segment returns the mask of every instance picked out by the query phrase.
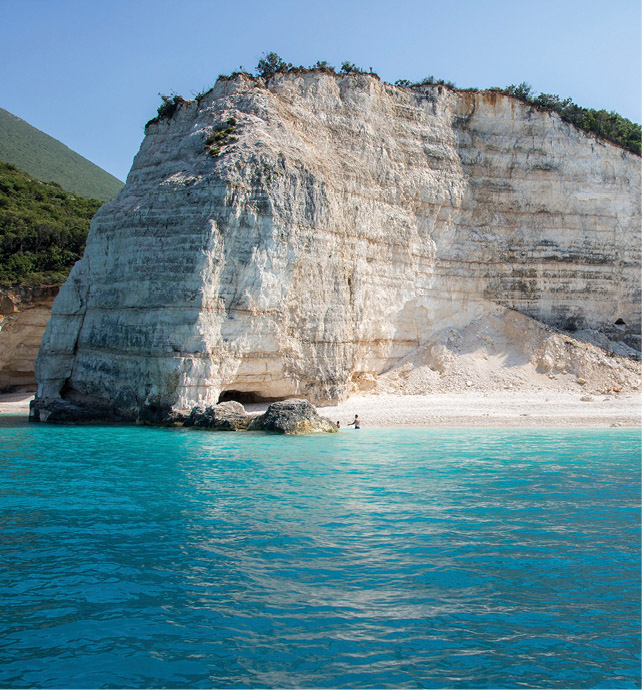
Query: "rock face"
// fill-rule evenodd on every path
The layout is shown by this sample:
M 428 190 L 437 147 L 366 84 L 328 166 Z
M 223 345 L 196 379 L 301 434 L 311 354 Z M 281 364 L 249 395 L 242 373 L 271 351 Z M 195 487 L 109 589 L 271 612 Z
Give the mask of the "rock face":
M 34 373 L 35 363 L 42 337 L 49 319 L 53 302 L 58 290 L 58 286 L 44 286 L 40 287 L 7 289 L 0 290 L 0 393 L 21 389 L 36 390 L 36 381 Z
M 184 421 L 183 426 L 201 428 L 219 431 L 235 431 L 247 429 L 252 420 L 251 416 L 247 414 L 244 408 L 240 403 L 233 401 L 229 401 L 205 408 L 198 407 L 193 408 L 188 418 Z
M 85 401 L 77 403 L 62 399 L 40 399 L 36 398 L 30 402 L 30 420 L 64 424 L 69 423 L 122 422 L 129 420 L 99 400 L 95 405 Z
M 243 76 L 220 80 L 206 96 L 182 106 L 172 119 L 150 124 L 124 189 L 94 217 L 83 260 L 77 263 L 55 302 L 37 363 L 38 399 L 64 398 L 77 403 L 100 400 L 129 419 L 152 418 L 214 405 L 227 390 L 268 400 L 303 395 L 316 403 L 335 401 L 376 384 L 377 380 L 418 357 L 429 358 L 444 329 L 460 329 L 499 309 L 513 309 L 551 326 L 567 329 L 593 329 L 640 348 L 640 160 L 634 155 L 577 130 L 555 115 L 494 92 L 454 92 L 438 85 L 408 89 L 382 84 L 375 76 L 311 73 L 276 75 L 267 85 Z M 216 133 L 229 125 L 233 136 Z
M 247 429 L 251 431 L 269 431 L 284 434 L 305 434 L 323 432 L 335 433 L 339 430 L 336 425 L 326 418 L 319 416 L 316 410 L 307 400 L 292 399 L 283 401 L 278 401 L 269 405 L 265 413 L 252 420 Z

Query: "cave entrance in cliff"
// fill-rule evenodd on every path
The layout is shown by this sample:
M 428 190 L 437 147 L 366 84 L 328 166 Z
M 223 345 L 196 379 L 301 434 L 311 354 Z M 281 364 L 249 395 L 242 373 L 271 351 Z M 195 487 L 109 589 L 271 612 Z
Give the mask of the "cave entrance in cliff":
M 286 399 L 287 398 L 266 395 L 259 391 L 249 391 L 225 390 L 219 395 L 218 403 L 234 401 L 244 404 L 269 403 Z

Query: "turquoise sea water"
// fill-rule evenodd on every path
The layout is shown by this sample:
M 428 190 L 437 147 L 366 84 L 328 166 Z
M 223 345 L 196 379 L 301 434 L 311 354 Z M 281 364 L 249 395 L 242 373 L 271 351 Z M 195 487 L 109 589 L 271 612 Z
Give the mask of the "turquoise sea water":
M 151 428 L 32 425 L 3 415 L 0 419 L 0 687 L 261 687 L 640 688 L 640 430 L 346 430 L 337 435 L 290 437 Z

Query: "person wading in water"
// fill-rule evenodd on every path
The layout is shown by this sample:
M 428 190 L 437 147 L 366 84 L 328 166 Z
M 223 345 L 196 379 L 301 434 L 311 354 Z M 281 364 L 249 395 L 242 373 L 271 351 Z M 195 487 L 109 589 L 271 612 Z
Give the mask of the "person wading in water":
M 360 427 L 360 421 L 358 415 L 355 415 L 354 421 L 348 424 L 348 426 L 353 425 L 354 425 L 355 429 L 359 429 Z

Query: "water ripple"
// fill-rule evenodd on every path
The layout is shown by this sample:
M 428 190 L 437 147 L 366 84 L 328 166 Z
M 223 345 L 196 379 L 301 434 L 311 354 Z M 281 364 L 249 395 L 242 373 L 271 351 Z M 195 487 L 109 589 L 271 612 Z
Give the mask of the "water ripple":
M 286 439 L 259 434 L 219 434 L 175 429 L 27 426 L 0 418 L 2 441 L 0 452 L 0 684 L 4 687 L 551 687 L 639 687 L 640 561 L 640 433 L 625 430 L 587 431 L 416 430 L 343 432 L 332 437 Z

